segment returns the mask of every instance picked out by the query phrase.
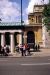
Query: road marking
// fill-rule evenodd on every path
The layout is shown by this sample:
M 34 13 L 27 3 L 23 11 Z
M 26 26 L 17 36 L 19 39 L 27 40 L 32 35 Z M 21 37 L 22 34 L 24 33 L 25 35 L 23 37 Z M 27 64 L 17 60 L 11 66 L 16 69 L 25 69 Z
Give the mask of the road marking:
M 36 66 L 45 65 L 50 65 L 50 63 L 35 63 L 33 64 L 21 64 L 21 66 L 33 66 L 36 65 L 34 66 L 38 65 Z
M 7 60 L 0 60 L 1 61 L 9 61 Z
M 50 60 L 49 58 L 48 60 Z

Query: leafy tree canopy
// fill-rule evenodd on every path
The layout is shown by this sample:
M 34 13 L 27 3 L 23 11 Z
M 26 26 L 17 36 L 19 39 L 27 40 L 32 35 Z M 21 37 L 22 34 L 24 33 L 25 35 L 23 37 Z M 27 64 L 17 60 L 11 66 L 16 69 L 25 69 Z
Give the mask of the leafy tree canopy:
M 44 19 L 43 23 L 44 23 L 45 26 L 46 24 L 47 29 L 50 30 L 50 4 L 46 5 L 44 7 L 43 13 Z

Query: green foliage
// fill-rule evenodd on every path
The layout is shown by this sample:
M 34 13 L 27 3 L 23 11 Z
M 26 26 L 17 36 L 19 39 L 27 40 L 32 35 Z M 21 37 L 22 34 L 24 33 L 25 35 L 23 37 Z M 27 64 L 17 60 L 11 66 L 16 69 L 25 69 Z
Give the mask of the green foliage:
M 46 24 L 47 29 L 50 30 L 50 5 L 45 5 L 44 8 L 43 13 L 44 19 L 43 22 L 45 26 Z
M 49 25 L 50 23 L 50 17 L 45 17 L 43 22 L 44 22 L 45 25 Z
M 43 12 L 43 16 L 48 17 L 49 17 L 50 13 L 50 5 L 45 5 L 44 8 Z
M 44 24 L 47 28 L 47 30 L 50 30 L 50 17 L 45 17 L 43 22 Z

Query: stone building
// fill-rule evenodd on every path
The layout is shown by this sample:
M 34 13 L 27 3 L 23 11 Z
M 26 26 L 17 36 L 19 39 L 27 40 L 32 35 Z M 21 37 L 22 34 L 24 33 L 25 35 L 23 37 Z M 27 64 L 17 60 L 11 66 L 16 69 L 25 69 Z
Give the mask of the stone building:
M 44 8 L 44 5 L 35 5 L 33 9 L 33 13 L 29 13 L 28 16 L 29 25 L 28 23 L 27 25 L 25 24 L 21 25 L 20 23 L 12 22 L 7 23 L 9 22 L 0 22 L 0 46 L 1 44 L 4 48 L 4 45 L 9 45 L 10 47 L 11 53 L 13 53 L 15 49 L 15 47 L 17 44 L 18 42 L 19 45 L 24 43 L 33 44 L 38 44 L 42 47 L 48 47 L 49 49 L 50 45 L 50 39 L 49 32 L 47 32 L 46 27 L 43 25 L 42 20 L 43 22 L 43 17 L 42 13 Z
M 22 37 L 23 39 L 23 32 L 24 26 L 21 26 L 21 24 L 16 22 L 1 22 L 0 25 L 0 44 L 3 48 L 5 46 L 3 45 L 8 45 L 10 48 L 11 53 L 13 53 L 15 49 L 15 47 L 17 44 L 18 42 L 19 45 L 22 44 L 22 39 L 23 41 Z
M 35 5 L 33 11 L 33 13 L 29 13 L 28 16 L 29 25 L 27 26 L 26 27 L 25 31 L 27 35 L 30 35 L 31 38 L 28 37 L 30 36 L 26 36 L 29 38 L 30 42 L 29 42 L 28 41 L 28 38 L 27 41 L 28 43 L 33 43 L 39 44 L 38 43 L 42 46 L 43 44 L 42 36 L 43 38 L 42 29 L 42 13 L 44 6 L 42 5 Z M 33 37 L 32 38 L 32 36 L 33 36 Z M 32 41 L 31 42 L 31 40 L 32 40 Z
M 50 45 L 50 39 L 49 32 L 47 32 L 47 30 L 43 23 L 43 14 L 42 13 L 45 5 L 34 5 L 33 12 L 34 13 L 29 13 L 28 15 L 28 19 L 29 23 L 26 27 L 25 25 L 25 30 L 24 35 L 26 35 L 25 38 L 26 41 L 25 42 L 29 43 L 33 43 L 38 44 L 42 47 L 48 47 L 49 49 Z

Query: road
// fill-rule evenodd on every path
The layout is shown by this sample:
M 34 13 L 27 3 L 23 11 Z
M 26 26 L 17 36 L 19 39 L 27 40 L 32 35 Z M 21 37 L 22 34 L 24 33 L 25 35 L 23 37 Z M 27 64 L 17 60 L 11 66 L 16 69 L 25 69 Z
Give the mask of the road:
M 0 75 L 50 75 L 50 57 L 22 57 L 20 58 L 0 58 Z

